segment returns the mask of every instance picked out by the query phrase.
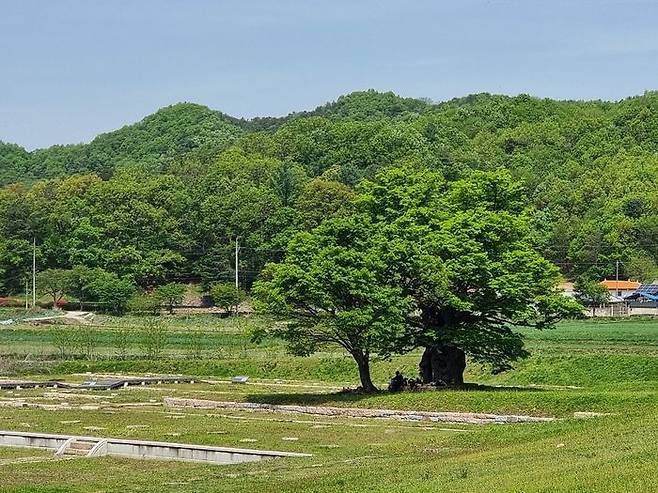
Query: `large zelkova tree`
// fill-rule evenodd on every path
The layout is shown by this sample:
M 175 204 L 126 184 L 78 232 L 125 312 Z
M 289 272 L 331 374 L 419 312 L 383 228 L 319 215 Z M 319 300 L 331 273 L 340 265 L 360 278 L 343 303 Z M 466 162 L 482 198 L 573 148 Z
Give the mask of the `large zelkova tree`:
M 489 364 L 495 372 L 510 368 L 511 363 L 528 355 L 517 327 L 549 328 L 563 317 L 578 314 L 582 307 L 557 291 L 558 270 L 533 249 L 531 221 L 520 187 L 505 173 L 475 173 L 467 179 L 449 183 L 438 173 L 410 166 L 390 168 L 379 173 L 374 181 L 364 182 L 353 213 L 349 218 L 328 220 L 310 233 L 298 235 L 290 244 L 285 262 L 267 267 L 265 280 L 257 285 L 256 293 L 269 311 L 292 317 L 293 321 L 280 332 L 300 353 L 315 351 L 318 343 L 334 342 L 347 350 L 357 361 L 364 390 L 373 390 L 367 366 L 369 355 L 401 353 L 415 347 L 425 347 L 420 366 L 423 381 L 453 385 L 462 385 L 466 359 Z
M 405 318 L 413 309 L 413 301 L 403 294 L 401 287 L 389 284 L 388 266 L 381 256 L 381 240 L 363 215 L 347 218 L 337 218 L 327 221 L 310 233 L 300 233 L 290 242 L 285 262 L 267 265 L 260 281 L 255 284 L 253 293 L 260 308 L 288 320 L 275 331 L 288 342 L 291 352 L 298 355 L 307 355 L 330 346 L 339 346 L 352 356 L 356 362 L 363 391 L 370 392 L 377 390 L 370 375 L 370 361 L 373 356 L 386 357 L 403 349 L 405 343 L 402 339 L 406 331 Z
M 381 171 L 373 182 L 364 182 L 358 207 L 376 223 L 376 228 L 387 240 L 385 258 L 390 274 L 398 279 L 405 294 L 415 299 L 416 311 L 408 314 L 409 345 L 426 347 L 419 367 L 424 381 L 452 385 L 462 385 L 466 359 L 490 365 L 494 372 L 510 369 L 512 362 L 527 356 L 522 337 L 515 329 L 521 327 L 550 328 L 563 317 L 580 315 L 582 306 L 561 294 L 557 287 L 560 278 L 558 269 L 536 252 L 533 243 L 532 217 L 519 184 L 514 182 L 508 172 L 474 172 L 468 178 L 449 183 L 436 172 L 404 166 Z

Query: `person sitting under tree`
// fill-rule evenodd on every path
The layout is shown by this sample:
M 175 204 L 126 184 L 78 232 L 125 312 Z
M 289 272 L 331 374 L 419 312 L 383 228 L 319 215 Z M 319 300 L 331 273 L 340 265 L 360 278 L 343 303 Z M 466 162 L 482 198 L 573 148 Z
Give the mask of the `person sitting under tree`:
M 405 386 L 405 380 L 404 376 L 399 372 L 401 371 L 396 371 L 395 376 L 391 379 L 388 387 L 389 391 L 395 392 L 402 391 Z

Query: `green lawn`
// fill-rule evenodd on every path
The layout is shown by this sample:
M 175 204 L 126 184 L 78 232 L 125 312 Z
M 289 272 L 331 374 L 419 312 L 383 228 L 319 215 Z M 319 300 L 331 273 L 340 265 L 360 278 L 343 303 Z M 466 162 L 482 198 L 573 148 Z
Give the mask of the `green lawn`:
M 50 328 L 22 326 L 0 328 L 2 361 L 9 372 L 32 370 L 32 378 L 87 379 L 83 372 L 173 372 L 194 374 L 217 380 L 212 383 L 153 386 L 92 393 L 76 392 L 64 399 L 64 391 L 40 390 L 0 391 L 0 400 L 22 398 L 31 403 L 69 402 L 68 410 L 0 407 L 0 429 L 151 439 L 239 447 L 312 452 L 309 459 L 280 459 L 253 464 L 220 466 L 175 462 L 145 462 L 112 458 L 55 461 L 38 450 L 0 448 L 0 483 L 2 491 L 131 491 L 199 492 L 222 491 L 278 491 L 559 492 L 658 491 L 658 338 L 658 322 L 651 320 L 566 322 L 553 331 L 526 333 L 527 341 L 534 355 L 506 374 L 493 376 L 475 365 L 469 367 L 467 379 L 474 384 L 469 389 L 365 396 L 336 392 L 342 385 L 356 385 L 356 371 L 350 359 L 333 352 L 300 359 L 288 355 L 278 341 L 268 341 L 260 347 L 249 342 L 244 322 L 199 316 L 171 319 L 173 338 L 162 358 L 144 361 L 136 348 L 131 360 L 117 360 L 110 344 L 93 359 L 59 359 L 50 346 Z M 168 409 L 162 403 L 165 396 L 256 402 L 447 411 L 474 411 L 560 417 L 552 423 L 504 425 L 447 425 L 439 423 L 337 418 L 277 413 L 214 410 Z M 397 367 L 412 374 L 420 357 L 418 352 L 375 364 L 372 372 L 381 385 Z M 197 358 L 189 357 L 184 342 L 190 330 L 207 336 L 209 347 Z M 141 319 L 100 319 L 97 329 L 101 335 L 126 326 L 139 333 Z M 219 381 L 240 372 L 252 376 L 251 383 L 243 386 Z M 31 367 L 16 359 L 18 344 L 32 349 Z M 578 420 L 572 414 L 581 410 L 613 414 Z M 255 318 L 250 323 L 268 323 Z
M 0 418 L 5 428 L 120 437 L 144 438 L 217 445 L 310 452 L 314 457 L 307 459 L 283 459 L 249 465 L 223 466 L 153 462 L 146 467 L 138 461 L 110 458 L 52 462 L 14 463 L 0 467 L 3 491 L 134 491 L 334 491 L 338 489 L 353 491 L 389 491 L 392 484 L 400 491 L 655 491 L 657 484 L 653 472 L 658 451 L 658 418 L 655 413 L 633 411 L 625 415 L 528 425 L 450 426 L 428 423 L 412 423 L 375 420 L 352 420 L 270 413 L 212 412 L 197 410 L 168 411 L 157 406 L 150 408 L 128 408 L 119 406 L 117 401 L 97 410 L 46 411 L 31 409 L 1 410 Z M 129 397 L 140 402 L 162 393 L 153 389 L 116 392 L 124 402 Z M 89 431 L 89 426 L 106 428 Z M 217 394 L 207 398 L 227 398 Z

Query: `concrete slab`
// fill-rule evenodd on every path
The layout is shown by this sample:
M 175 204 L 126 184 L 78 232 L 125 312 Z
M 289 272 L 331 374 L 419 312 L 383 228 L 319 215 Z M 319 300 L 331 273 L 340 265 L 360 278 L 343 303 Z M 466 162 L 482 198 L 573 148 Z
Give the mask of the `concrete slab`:
M 56 452 L 72 442 L 83 442 L 88 441 L 102 444 L 102 448 L 95 449 L 95 456 L 104 455 L 117 456 L 140 459 L 179 460 L 221 464 L 232 464 L 286 457 L 310 457 L 312 454 L 279 451 L 233 448 L 219 447 L 179 443 L 78 436 L 28 432 L 0 431 L 0 446 L 48 449 Z
M 71 386 L 63 382 L 49 381 L 6 381 L 0 381 L 0 390 L 13 389 L 20 389 L 49 388 L 68 388 Z
M 101 380 L 88 380 L 79 385 L 77 388 L 83 389 L 100 390 L 111 390 L 130 386 L 145 385 L 156 385 L 160 384 L 173 383 L 177 384 L 182 383 L 193 383 L 199 380 L 188 377 L 137 377 L 135 378 L 121 378 Z

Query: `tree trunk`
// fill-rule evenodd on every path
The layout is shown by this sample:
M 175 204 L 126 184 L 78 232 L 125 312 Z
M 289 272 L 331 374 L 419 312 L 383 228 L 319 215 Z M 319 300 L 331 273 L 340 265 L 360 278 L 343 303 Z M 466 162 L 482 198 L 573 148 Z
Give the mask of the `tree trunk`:
M 373 383 L 371 378 L 369 364 L 369 356 L 361 351 L 353 353 L 353 356 L 358 366 L 361 385 L 363 391 L 367 393 L 377 392 L 377 389 Z
M 419 366 L 421 379 L 426 384 L 431 383 L 450 386 L 458 386 L 464 383 L 463 375 L 466 365 L 466 360 L 464 351 L 458 347 L 448 344 L 439 344 L 426 347 Z

